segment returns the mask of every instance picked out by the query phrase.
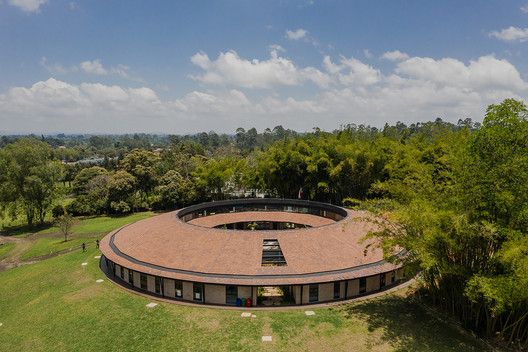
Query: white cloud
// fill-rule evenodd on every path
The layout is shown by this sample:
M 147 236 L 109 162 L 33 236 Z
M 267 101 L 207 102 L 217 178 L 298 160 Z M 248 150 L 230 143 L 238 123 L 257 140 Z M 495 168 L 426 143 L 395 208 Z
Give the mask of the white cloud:
M 373 57 L 373 55 L 370 51 L 369 49 L 363 49 L 363 53 L 365 57 L 365 58 L 369 59 Z
M 246 88 L 263 88 L 267 89 L 277 86 L 295 86 L 300 84 L 304 81 L 311 81 L 319 85 L 324 85 L 328 84 L 328 80 L 322 72 L 312 67 L 308 67 L 303 69 L 298 68 L 291 60 L 280 56 L 277 50 L 272 50 L 269 59 L 265 60 L 260 60 L 256 59 L 250 60 L 242 58 L 234 51 L 229 51 L 224 53 L 220 53 L 216 60 L 211 60 L 206 53 L 197 53 L 191 57 L 191 62 L 206 72 L 199 75 L 192 75 L 191 78 L 206 84 L 221 85 L 231 85 Z
M 287 51 L 280 45 L 276 44 L 272 44 L 268 46 L 271 51 L 274 51 L 278 53 L 279 52 L 283 52 Z
M 344 123 L 362 123 L 377 126 L 398 121 L 411 122 L 430 120 L 439 117 L 452 121 L 468 117 L 481 121 L 487 106 L 506 98 L 527 99 L 528 85 L 513 65 L 506 60 L 489 55 L 465 62 L 452 58 L 411 57 L 398 63 L 386 73 L 355 58 L 340 57 L 337 61 L 325 56 L 320 70 L 314 67 L 298 67 L 292 60 L 281 58 L 275 53 L 266 61 L 241 59 L 235 52 L 228 52 L 211 61 L 205 53 L 193 55 L 193 62 L 204 71 L 202 77 L 216 76 L 226 86 L 218 85 L 217 81 L 200 80 L 207 86 L 173 99 L 163 99 L 150 87 L 135 88 L 97 83 L 73 84 L 51 78 L 28 87 L 13 87 L 0 94 L 0 129 L 6 132 L 90 132 L 119 133 L 139 131 L 149 132 L 182 133 L 212 130 L 232 133 L 238 126 L 263 128 L 278 125 L 308 132 L 314 125 L 330 131 Z M 288 90 L 245 90 L 256 86 L 271 87 L 288 85 Z M 304 84 L 321 79 L 314 91 L 301 89 Z M 295 95 L 288 92 L 296 88 Z
M 359 60 L 352 57 L 352 58 L 341 57 L 339 64 L 332 63 L 330 56 L 325 56 L 323 60 L 323 65 L 328 73 L 334 76 L 336 82 L 345 85 L 353 85 L 362 86 L 374 84 L 380 81 L 381 77 L 381 72 L 371 66 L 364 63 Z
M 100 59 L 83 61 L 78 65 L 74 65 L 67 67 L 58 63 L 50 63 L 45 56 L 38 62 L 49 72 L 55 74 L 64 74 L 81 71 L 87 74 L 99 75 L 100 76 L 113 75 L 136 82 L 145 82 L 141 79 L 130 74 L 130 67 L 123 64 L 118 64 L 117 66 L 108 68 L 103 65 Z
M 493 55 L 484 56 L 472 61 L 467 66 L 462 62 L 452 58 L 446 58 L 438 60 L 428 58 L 414 57 L 399 63 L 394 72 L 417 80 L 449 86 L 471 88 L 490 88 L 513 89 L 523 90 L 528 88 L 527 83 L 523 80 L 515 67 L 505 59 L 496 59 Z
M 307 31 L 301 28 L 300 28 L 296 30 L 287 30 L 286 33 L 286 38 L 290 40 L 299 40 L 305 38 L 308 33 Z
M 510 26 L 510 27 L 503 29 L 500 31 L 492 31 L 489 35 L 503 41 L 509 41 L 507 42 L 518 41 L 523 42 L 528 40 L 528 28 L 521 28 Z
M 38 63 L 48 71 L 52 73 L 59 74 L 65 74 L 71 72 L 77 71 L 77 67 L 75 66 L 70 67 L 66 67 L 58 63 L 49 63 L 46 57 L 42 57 L 40 61 Z
M 381 57 L 383 59 L 391 61 L 401 61 L 405 60 L 409 58 L 409 55 L 405 53 L 398 50 L 394 50 L 396 51 L 388 51 L 384 53 Z
M 108 74 L 108 70 L 104 68 L 99 59 L 91 61 L 85 61 L 80 63 L 80 68 L 86 73 L 100 75 L 106 75 Z
M 48 2 L 48 0 L 8 0 L 8 3 L 13 6 L 17 7 L 23 11 L 25 12 L 32 13 L 38 12 L 40 9 L 40 7 Z
M 528 13 L 528 4 L 524 4 L 526 5 L 522 5 L 520 8 L 521 12 L 526 13 Z

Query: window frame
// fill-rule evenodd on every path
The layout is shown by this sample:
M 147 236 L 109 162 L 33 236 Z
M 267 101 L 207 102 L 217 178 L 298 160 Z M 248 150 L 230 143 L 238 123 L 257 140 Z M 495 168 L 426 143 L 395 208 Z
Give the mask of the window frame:
M 317 284 L 313 284 L 315 285 L 309 285 L 309 303 L 316 302 L 320 301 L 319 300 L 319 285 Z M 314 292 L 315 290 L 315 294 L 314 296 Z M 315 296 L 315 300 L 314 298 Z
M 335 283 L 334 281 L 333 292 L 333 298 L 336 299 L 340 299 L 341 297 L 341 283 L 340 281 L 336 281 Z
M 179 280 L 174 280 L 174 294 L 176 298 L 183 298 L 183 281 Z M 178 291 L 180 291 L 180 293 L 178 296 Z
M 204 284 L 202 283 L 193 282 L 193 301 L 205 302 L 204 301 Z M 197 292 L 199 294 L 199 298 L 196 297 Z M 198 292 L 197 289 L 197 288 L 199 288 Z
M 363 278 L 359 278 L 359 294 L 362 294 L 368 292 L 366 291 L 367 285 L 367 278 L 365 277 L 361 277 Z M 364 285 L 362 285 L 362 282 L 364 282 Z
M 225 285 L 226 299 L 226 304 L 229 305 L 236 305 L 237 300 L 238 296 L 238 286 L 234 285 Z M 233 292 L 228 292 L 231 290 L 230 289 L 235 291 Z
M 159 277 L 160 276 L 156 276 L 154 277 L 155 285 L 155 290 L 154 290 L 156 294 L 163 295 L 163 278 Z
M 130 269 L 128 269 L 128 280 L 129 284 L 134 285 L 134 274 L 133 276 L 134 271 Z
M 148 290 L 148 279 L 147 275 L 148 274 L 140 273 L 140 288 L 146 290 Z

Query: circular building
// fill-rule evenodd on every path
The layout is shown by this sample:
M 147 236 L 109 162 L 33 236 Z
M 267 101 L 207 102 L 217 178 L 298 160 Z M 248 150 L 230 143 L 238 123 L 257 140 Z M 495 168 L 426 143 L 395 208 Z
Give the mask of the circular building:
M 111 279 L 132 289 L 170 299 L 217 305 L 245 305 L 276 304 L 276 301 L 267 301 L 267 293 L 282 296 L 283 303 L 300 305 L 348 299 L 376 292 L 397 284 L 403 279 L 402 267 L 383 260 L 383 255 L 373 239 L 364 239 L 377 226 L 371 215 L 365 212 L 349 210 L 329 204 L 300 200 L 274 199 L 240 199 L 199 204 L 130 224 L 108 234 L 99 244 L 102 252 L 101 267 Z

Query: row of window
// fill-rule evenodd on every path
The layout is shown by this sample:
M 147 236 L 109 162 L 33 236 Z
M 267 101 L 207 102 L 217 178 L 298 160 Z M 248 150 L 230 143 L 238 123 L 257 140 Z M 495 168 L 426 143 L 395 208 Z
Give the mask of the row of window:
M 193 300 L 198 301 L 203 301 L 203 284 L 199 283 L 193 283 Z M 166 296 L 165 293 L 164 280 L 160 277 L 154 276 L 155 284 L 154 290 L 156 294 Z M 122 266 L 120 266 L 120 277 L 123 281 L 127 281 L 130 285 L 135 286 L 134 281 L 134 275 L 132 270 L 128 270 L 128 277 L 125 276 L 125 268 Z M 174 298 L 183 298 L 183 282 L 179 280 L 171 280 L 174 284 Z M 139 273 L 139 287 L 144 290 L 148 290 L 148 283 L 147 274 Z
M 211 207 L 186 214 L 181 218 L 185 223 L 193 219 L 210 215 L 225 213 L 260 211 L 277 211 L 297 213 L 310 214 L 327 218 L 337 221 L 342 220 L 343 215 L 333 212 L 329 210 L 325 210 L 315 207 L 312 208 L 293 205 L 265 204 L 250 204 L 246 205 L 227 206 L 215 207 Z
M 170 281 L 174 286 L 174 298 L 183 299 L 183 281 L 177 280 L 164 281 L 161 277 L 154 276 L 154 292 L 159 295 L 166 296 L 166 291 L 165 284 Z M 234 285 L 225 285 L 225 303 L 228 305 L 235 305 L 238 297 L 238 286 Z M 204 302 L 204 284 L 195 282 L 193 286 L 192 300 L 199 302 Z M 319 302 L 319 284 L 309 285 L 309 303 Z M 386 274 L 379 275 L 379 288 L 381 289 L 388 284 L 392 284 L 396 282 L 396 271 L 391 271 L 389 277 L 390 283 L 385 282 L 387 278 Z M 119 275 L 122 280 L 127 282 L 131 285 L 135 287 L 133 271 L 128 269 L 128 278 L 125 274 L 125 268 L 120 265 L 120 270 Z M 333 299 L 338 299 L 342 298 L 341 293 L 341 280 L 333 283 Z M 139 287 L 143 290 L 148 290 L 148 283 L 147 274 L 139 273 Z M 367 278 L 363 277 L 359 279 L 359 295 L 363 294 L 367 292 Z M 114 267 L 113 262 L 111 267 Z
M 319 284 L 309 285 L 309 301 L 310 303 L 319 301 Z M 333 289 L 333 299 L 341 299 L 341 282 L 334 282 Z M 363 294 L 367 292 L 367 277 L 363 277 L 359 279 L 359 295 Z M 379 274 L 379 285 L 380 289 L 387 286 L 386 279 L 386 274 Z M 396 271 L 391 271 L 390 274 L 390 284 L 396 283 Z

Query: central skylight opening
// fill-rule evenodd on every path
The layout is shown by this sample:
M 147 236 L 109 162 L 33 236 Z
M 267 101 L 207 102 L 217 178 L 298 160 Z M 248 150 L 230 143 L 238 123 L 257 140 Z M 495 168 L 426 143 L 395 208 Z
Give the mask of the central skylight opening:
M 284 257 L 278 241 L 277 239 L 264 239 L 263 242 L 262 263 L 260 264 L 263 266 L 282 266 L 287 265 L 286 261 Z

